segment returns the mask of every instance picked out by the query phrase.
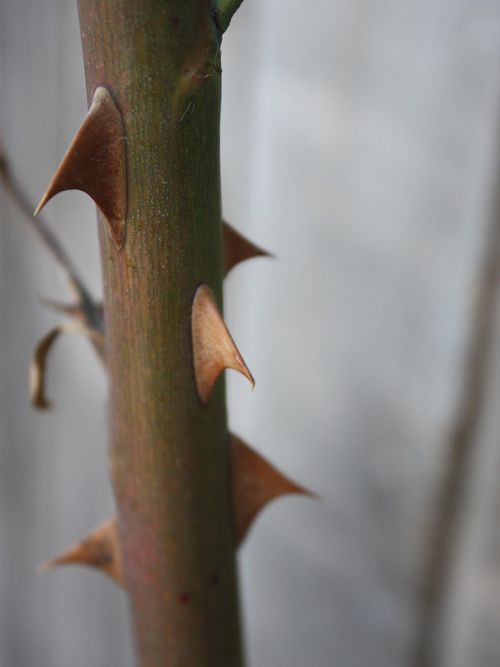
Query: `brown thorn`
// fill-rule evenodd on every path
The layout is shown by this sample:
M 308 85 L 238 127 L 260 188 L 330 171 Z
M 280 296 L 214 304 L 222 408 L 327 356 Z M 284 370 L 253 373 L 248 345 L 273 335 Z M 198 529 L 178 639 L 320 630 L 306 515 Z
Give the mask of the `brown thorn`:
M 55 341 L 63 334 L 83 334 L 91 340 L 102 355 L 104 355 L 104 338 L 101 333 L 77 323 L 73 322 L 59 325 L 50 330 L 46 335 L 42 337 L 36 345 L 33 352 L 30 368 L 30 398 L 33 406 L 39 409 L 47 409 L 51 407 L 51 402 L 47 400 L 45 393 L 47 357 Z
M 236 370 L 246 377 L 254 388 L 255 384 L 254 379 L 237 348 L 222 318 L 211 289 L 206 285 L 200 285 L 197 290 L 194 297 L 192 308 L 192 336 L 194 369 L 196 385 L 200 401 L 204 404 L 208 403 L 217 379 L 224 369 L 229 368 Z
M 118 535 L 116 518 L 112 517 L 99 525 L 81 541 L 67 551 L 40 565 L 38 569 L 42 572 L 58 566 L 78 564 L 96 568 L 111 577 L 121 586 L 123 585 L 122 561 Z
M 312 493 L 287 478 L 258 453 L 236 436 L 231 433 L 231 468 L 234 510 L 237 546 L 241 544 L 255 518 L 265 505 L 281 496 L 291 494 L 301 494 L 314 497 Z M 39 566 L 39 571 L 46 571 L 58 566 L 71 565 L 84 565 L 96 568 L 114 579 L 119 586 L 124 586 L 122 558 L 116 517 L 112 517 L 99 525 L 81 541 L 65 552 Z
M 243 541 L 250 526 L 259 512 L 271 501 L 281 496 L 291 494 L 300 494 L 315 497 L 312 493 L 286 477 L 263 457 L 236 436 L 231 433 L 231 461 L 235 526 L 236 536 L 238 546 Z
M 125 234 L 126 200 L 126 163 L 124 130 L 121 115 L 108 90 L 99 86 L 95 91 L 91 106 L 82 124 L 77 132 L 34 213 L 36 215 L 54 195 L 63 191 L 74 189 L 81 190 L 90 196 L 103 214 L 110 234 L 115 244 L 119 248 L 123 245 Z
M 239 263 L 245 260 L 260 256 L 271 257 L 275 256 L 264 250 L 251 242 L 238 232 L 230 225 L 223 220 L 224 265 L 224 275 L 227 275 L 231 269 Z

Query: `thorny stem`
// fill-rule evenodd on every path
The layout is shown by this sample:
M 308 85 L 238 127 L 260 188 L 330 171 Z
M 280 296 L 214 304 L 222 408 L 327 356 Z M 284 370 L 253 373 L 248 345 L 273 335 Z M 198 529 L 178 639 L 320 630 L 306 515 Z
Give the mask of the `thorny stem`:
M 0 143 L 0 178 L 6 191 L 10 196 L 32 229 L 64 272 L 68 285 L 77 301 L 76 309 L 87 327 L 103 332 L 102 308 L 96 303 L 80 277 L 71 259 L 56 236 L 50 228 L 46 220 L 41 215 L 35 220 L 33 213 L 34 207 L 12 170 L 8 157 Z M 46 301 L 49 306 L 52 302 Z
M 126 144 L 127 199 L 124 243 L 117 248 L 104 223 L 99 227 L 103 274 L 107 365 L 110 380 L 111 474 L 117 507 L 119 541 L 123 558 L 124 587 L 129 595 L 138 666 L 144 667 L 242 667 L 242 656 L 235 549 L 235 533 L 230 475 L 230 441 L 227 427 L 224 384 L 219 382 L 207 406 L 201 403 L 195 384 L 191 316 L 194 297 L 199 285 L 208 285 L 221 306 L 223 270 L 219 151 L 220 93 L 220 33 L 210 0 L 78 0 L 88 98 L 90 103 L 99 87 L 107 88 L 122 118 Z
M 106 342 L 106 365 L 110 378 L 111 473 L 118 515 L 102 524 L 77 545 L 46 565 L 78 563 L 100 568 L 124 587 L 130 597 L 138 666 L 151 667 L 243 667 L 235 551 L 259 510 L 273 498 L 292 493 L 312 494 L 289 479 L 227 429 L 224 383 L 217 380 L 224 369 L 233 368 L 255 383 L 221 316 L 222 278 L 239 261 L 267 254 L 221 220 L 219 148 L 220 94 L 220 46 L 222 34 L 242 1 L 200 0 L 78 0 L 90 109 L 37 208 L 37 213 L 57 192 L 77 188 L 92 196 L 98 208 L 106 322 L 105 341 L 101 310 L 85 289 L 65 251 L 43 220 L 34 226 L 29 203 L 0 150 L 0 176 L 23 213 L 63 269 L 79 303 L 73 306 L 51 305 L 80 321 L 77 329 L 90 337 L 102 359 Z M 55 327 L 36 345 L 32 367 L 32 396 L 37 407 L 47 407 L 43 382 L 46 353 L 60 333 L 75 331 L 74 324 Z

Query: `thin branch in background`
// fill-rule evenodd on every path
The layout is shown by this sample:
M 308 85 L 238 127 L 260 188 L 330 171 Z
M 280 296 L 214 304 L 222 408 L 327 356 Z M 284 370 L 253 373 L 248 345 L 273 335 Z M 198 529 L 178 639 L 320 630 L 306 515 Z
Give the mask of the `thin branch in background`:
M 40 216 L 35 220 L 33 215 L 34 207 L 12 170 L 10 163 L 3 146 L 0 140 L 0 178 L 6 191 L 19 209 L 32 229 L 38 236 L 42 243 L 63 271 L 69 287 L 76 299 L 76 304 L 73 308 L 73 315 L 77 317 L 88 327 L 102 332 L 103 328 L 102 306 L 94 300 L 77 271 L 71 259 L 49 226 L 45 218 Z
M 500 282 L 500 188 L 492 207 L 490 227 L 486 234 L 485 253 L 481 267 L 476 298 L 472 310 L 470 338 L 464 362 L 463 391 L 455 419 L 451 426 L 448 444 L 445 473 L 436 507 L 435 522 L 431 530 L 416 636 L 416 642 L 413 663 L 414 667 L 440 667 L 439 645 L 445 601 L 448 590 L 452 566 L 459 540 L 459 523 L 465 501 L 468 479 L 481 418 L 487 381 L 487 371 L 494 341 L 496 314 L 496 299 Z M 497 168 L 497 175 L 500 176 L 500 164 Z

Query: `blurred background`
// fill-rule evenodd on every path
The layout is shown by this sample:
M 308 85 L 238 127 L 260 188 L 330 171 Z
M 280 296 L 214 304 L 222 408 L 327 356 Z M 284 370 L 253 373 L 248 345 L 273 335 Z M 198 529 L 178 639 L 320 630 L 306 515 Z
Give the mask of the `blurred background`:
M 237 229 L 278 256 L 277 260 L 257 259 L 237 267 L 226 282 L 226 320 L 258 383 L 252 394 L 242 379 L 228 373 L 230 425 L 234 430 L 288 474 L 322 496 L 318 503 L 297 497 L 279 501 L 262 513 L 239 555 L 248 660 L 251 667 L 491 667 L 500 665 L 500 258 L 500 0 L 246 0 L 235 17 L 223 45 L 222 179 L 224 215 Z M 39 297 L 67 298 L 64 278 L 4 190 L 0 190 L 0 665 L 7 667 L 132 667 L 126 596 L 100 574 L 76 567 L 38 576 L 36 566 L 75 541 L 111 512 L 112 502 L 106 470 L 106 381 L 90 346 L 76 336 L 60 340 L 51 356 L 48 391 L 55 409 L 37 414 L 28 401 L 28 364 L 35 341 L 61 318 L 41 308 Z M 76 2 L 64 0 L 0 0 L 0 133 L 13 168 L 33 202 L 39 198 L 87 109 Z M 64 193 L 48 205 L 45 214 L 96 295 L 101 291 L 94 205 L 80 193 Z

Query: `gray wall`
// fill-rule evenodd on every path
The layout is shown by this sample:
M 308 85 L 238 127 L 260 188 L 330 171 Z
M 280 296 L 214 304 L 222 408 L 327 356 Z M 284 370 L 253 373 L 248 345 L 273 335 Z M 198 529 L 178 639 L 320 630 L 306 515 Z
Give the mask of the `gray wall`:
M 222 171 L 224 215 L 241 231 L 279 256 L 276 261 L 260 259 L 237 268 L 226 282 L 227 321 L 258 383 L 253 394 L 240 378 L 228 375 L 231 427 L 292 476 L 321 495 L 320 503 L 294 498 L 274 504 L 257 522 L 239 557 L 250 667 L 413 667 L 430 541 L 448 464 L 449 435 L 462 407 L 465 362 L 474 330 L 474 307 L 494 213 L 492 197 L 499 181 L 500 0 L 320 0 L 316 2 L 247 0 L 233 21 L 223 47 Z M 27 401 L 27 366 L 33 342 L 58 318 L 39 307 L 38 296 L 65 297 L 61 275 L 4 193 L 0 193 L 0 365 L 0 665 L 8 667 L 126 667 L 132 664 L 125 596 L 96 573 L 75 569 L 37 576 L 36 565 L 71 543 L 107 515 L 113 505 L 106 474 L 106 381 L 88 345 L 74 336 L 59 343 L 50 361 L 49 390 L 56 408 L 48 414 L 33 413 Z M 86 109 L 76 3 L 63 0 L 0 0 L 0 133 L 14 166 L 34 201 L 41 194 Z M 475 436 L 435 635 L 442 667 L 487 667 L 500 664 L 499 488 L 500 458 L 500 356 L 498 348 L 489 356 L 480 428 Z M 49 204 L 47 214 L 97 295 L 100 289 L 94 207 L 81 193 L 66 193 Z

